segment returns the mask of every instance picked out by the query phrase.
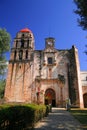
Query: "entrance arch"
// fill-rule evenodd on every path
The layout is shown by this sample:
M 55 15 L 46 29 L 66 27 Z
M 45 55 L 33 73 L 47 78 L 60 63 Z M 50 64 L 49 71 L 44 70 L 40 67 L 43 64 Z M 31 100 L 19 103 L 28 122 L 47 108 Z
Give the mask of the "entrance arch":
M 52 89 L 50 88 L 46 90 L 45 93 L 45 105 L 51 104 L 53 108 L 54 107 L 56 106 L 56 100 L 55 91 Z
M 84 107 L 87 108 L 87 94 L 86 92 L 83 96 L 84 102 Z

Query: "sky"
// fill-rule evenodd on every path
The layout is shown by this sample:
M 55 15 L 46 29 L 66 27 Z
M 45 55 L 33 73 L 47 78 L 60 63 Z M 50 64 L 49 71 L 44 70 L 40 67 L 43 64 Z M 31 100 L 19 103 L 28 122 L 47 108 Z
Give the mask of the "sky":
M 11 48 L 13 45 L 13 40 L 18 32 L 22 29 L 27 27 L 28 28 L 33 32 L 35 40 L 35 49 L 37 50 L 41 50 L 45 48 L 45 38 L 50 37 L 54 37 L 55 39 L 55 48 L 60 49 L 71 49 L 73 44 L 74 45 L 75 45 L 78 50 L 79 57 L 80 63 L 80 67 L 81 71 L 86 71 L 87 69 L 87 55 L 83 54 L 86 49 L 85 45 L 87 44 L 87 31 L 82 30 L 82 28 L 78 26 L 77 19 L 80 16 L 77 16 L 74 12 L 75 8 L 76 10 L 76 6 L 73 2 L 73 0 L 0 0 L 0 28 L 4 28 L 10 33 L 11 37 Z M 8 61 L 9 59 L 10 53 L 8 53 L 7 58 Z

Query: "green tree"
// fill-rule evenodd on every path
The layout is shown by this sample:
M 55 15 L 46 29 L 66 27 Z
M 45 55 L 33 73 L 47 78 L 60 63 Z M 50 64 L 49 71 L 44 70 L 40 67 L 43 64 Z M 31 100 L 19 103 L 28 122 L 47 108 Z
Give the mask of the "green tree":
M 81 26 L 83 30 L 87 30 L 87 0 L 74 0 L 75 5 L 76 3 L 77 9 L 76 8 L 75 13 L 79 15 L 78 21 L 79 25 L 80 26 Z
M 5 75 L 7 66 L 6 63 L 6 52 L 8 52 L 10 48 L 10 40 L 11 42 L 10 38 L 11 40 L 10 35 L 5 29 L 1 29 L 0 27 L 0 98 L 2 98 L 4 94 L 5 82 Z
M 9 51 L 10 47 L 10 38 L 11 40 L 10 35 L 5 29 L 1 29 L 0 27 L 0 80 L 1 78 L 4 74 L 6 69 L 6 63 L 5 65 L 6 61 L 6 52 Z
M 4 94 L 5 84 L 6 83 L 5 80 L 0 80 L 0 99 L 3 98 Z
M 79 15 L 79 18 L 77 19 L 78 23 L 79 26 L 82 27 L 83 30 L 87 30 L 87 0 L 74 0 L 75 4 L 76 4 L 77 8 L 74 12 Z M 84 52 L 87 56 L 87 50 L 86 50 Z M 86 47 L 87 49 L 87 44 Z

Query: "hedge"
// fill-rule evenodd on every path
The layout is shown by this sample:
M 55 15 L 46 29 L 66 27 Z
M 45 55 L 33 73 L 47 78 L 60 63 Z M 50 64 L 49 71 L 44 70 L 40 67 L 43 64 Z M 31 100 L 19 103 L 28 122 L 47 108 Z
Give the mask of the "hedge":
M 35 123 L 44 117 L 44 116 L 48 115 L 48 107 L 47 107 L 44 105 L 28 104 L 23 104 L 25 105 L 21 104 L 23 105 L 1 105 L 0 108 L 0 130 L 8 130 L 6 129 L 13 130 L 22 130 L 24 128 L 33 128 Z

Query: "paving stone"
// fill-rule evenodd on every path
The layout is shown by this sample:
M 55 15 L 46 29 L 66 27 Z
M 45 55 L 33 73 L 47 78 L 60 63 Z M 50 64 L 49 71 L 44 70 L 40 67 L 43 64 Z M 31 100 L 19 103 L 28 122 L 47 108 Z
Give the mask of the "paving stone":
M 52 112 L 51 114 L 50 112 L 48 117 L 46 117 L 36 124 L 35 128 L 33 129 L 38 130 L 83 130 L 81 125 L 69 112 L 64 109 L 58 108 L 52 108 Z

